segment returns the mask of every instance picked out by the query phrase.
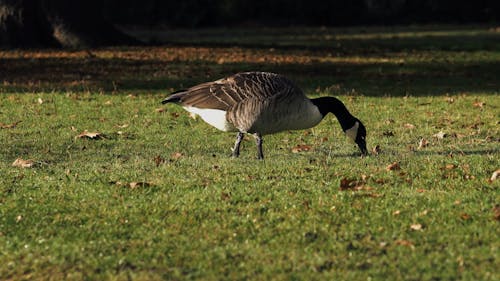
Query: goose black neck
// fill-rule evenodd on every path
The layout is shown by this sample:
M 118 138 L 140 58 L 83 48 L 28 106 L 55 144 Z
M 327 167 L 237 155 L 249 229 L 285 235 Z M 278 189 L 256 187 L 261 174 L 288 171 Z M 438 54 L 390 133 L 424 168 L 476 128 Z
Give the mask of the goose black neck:
M 329 112 L 335 115 L 344 131 L 352 127 L 356 123 L 356 118 L 352 116 L 345 106 L 341 101 L 334 97 L 319 97 L 321 98 L 310 99 L 318 108 L 321 114 L 325 117 Z

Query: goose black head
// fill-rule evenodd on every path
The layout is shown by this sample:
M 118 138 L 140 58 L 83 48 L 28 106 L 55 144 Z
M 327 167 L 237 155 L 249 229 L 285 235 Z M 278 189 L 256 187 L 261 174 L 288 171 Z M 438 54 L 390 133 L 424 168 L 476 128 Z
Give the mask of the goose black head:
M 362 122 L 360 120 L 356 119 L 354 126 L 350 128 L 345 131 L 345 134 L 355 142 L 358 146 L 360 150 L 362 155 L 365 156 L 369 153 L 366 147 L 366 129 Z

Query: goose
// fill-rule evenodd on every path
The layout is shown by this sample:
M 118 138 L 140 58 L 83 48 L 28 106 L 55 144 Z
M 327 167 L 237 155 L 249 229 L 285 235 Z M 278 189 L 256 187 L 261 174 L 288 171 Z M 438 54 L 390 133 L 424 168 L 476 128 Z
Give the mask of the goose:
M 240 153 L 240 145 L 245 133 L 254 135 L 257 147 L 258 159 L 264 159 L 262 148 L 263 140 L 262 136 L 288 130 L 299 130 L 314 127 L 329 113 L 333 113 L 337 118 L 344 133 L 357 144 L 363 156 L 368 153 L 366 146 L 366 129 L 362 122 L 351 114 L 340 100 L 334 97 L 322 97 L 310 99 L 290 80 L 282 75 L 268 72 L 244 72 L 214 81 L 203 83 L 183 90 L 175 91 L 162 101 L 162 104 L 172 103 L 181 105 L 186 111 L 198 116 L 207 123 L 221 131 L 232 132 L 238 132 L 232 153 L 232 157 L 238 157 Z

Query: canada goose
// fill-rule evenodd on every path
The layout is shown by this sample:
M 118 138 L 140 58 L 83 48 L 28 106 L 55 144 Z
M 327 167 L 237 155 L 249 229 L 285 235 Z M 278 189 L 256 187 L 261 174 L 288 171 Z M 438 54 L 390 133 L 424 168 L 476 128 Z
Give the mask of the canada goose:
M 267 72 L 245 72 L 215 81 L 201 84 L 184 90 L 176 91 L 162 101 L 163 104 L 170 103 L 180 104 L 187 111 L 199 116 L 207 123 L 223 131 L 238 132 L 236 140 L 232 153 L 233 157 L 239 157 L 240 147 L 244 132 L 255 135 L 259 159 L 263 159 L 262 144 L 262 135 L 270 134 L 288 130 L 297 130 L 310 128 L 317 125 L 330 111 L 336 116 L 345 134 L 357 144 L 363 156 L 367 154 L 366 141 L 366 130 L 362 122 L 351 114 L 339 99 L 332 97 L 324 97 L 309 99 L 304 94 L 293 82 L 281 75 Z

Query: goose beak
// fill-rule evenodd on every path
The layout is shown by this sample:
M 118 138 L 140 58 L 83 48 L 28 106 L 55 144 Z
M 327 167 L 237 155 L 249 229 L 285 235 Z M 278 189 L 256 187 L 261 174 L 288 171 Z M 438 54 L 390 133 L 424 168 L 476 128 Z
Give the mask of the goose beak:
M 362 156 L 366 156 L 368 155 L 368 151 L 366 147 L 366 141 L 363 139 L 361 139 L 357 141 L 356 142 L 361 152 Z

